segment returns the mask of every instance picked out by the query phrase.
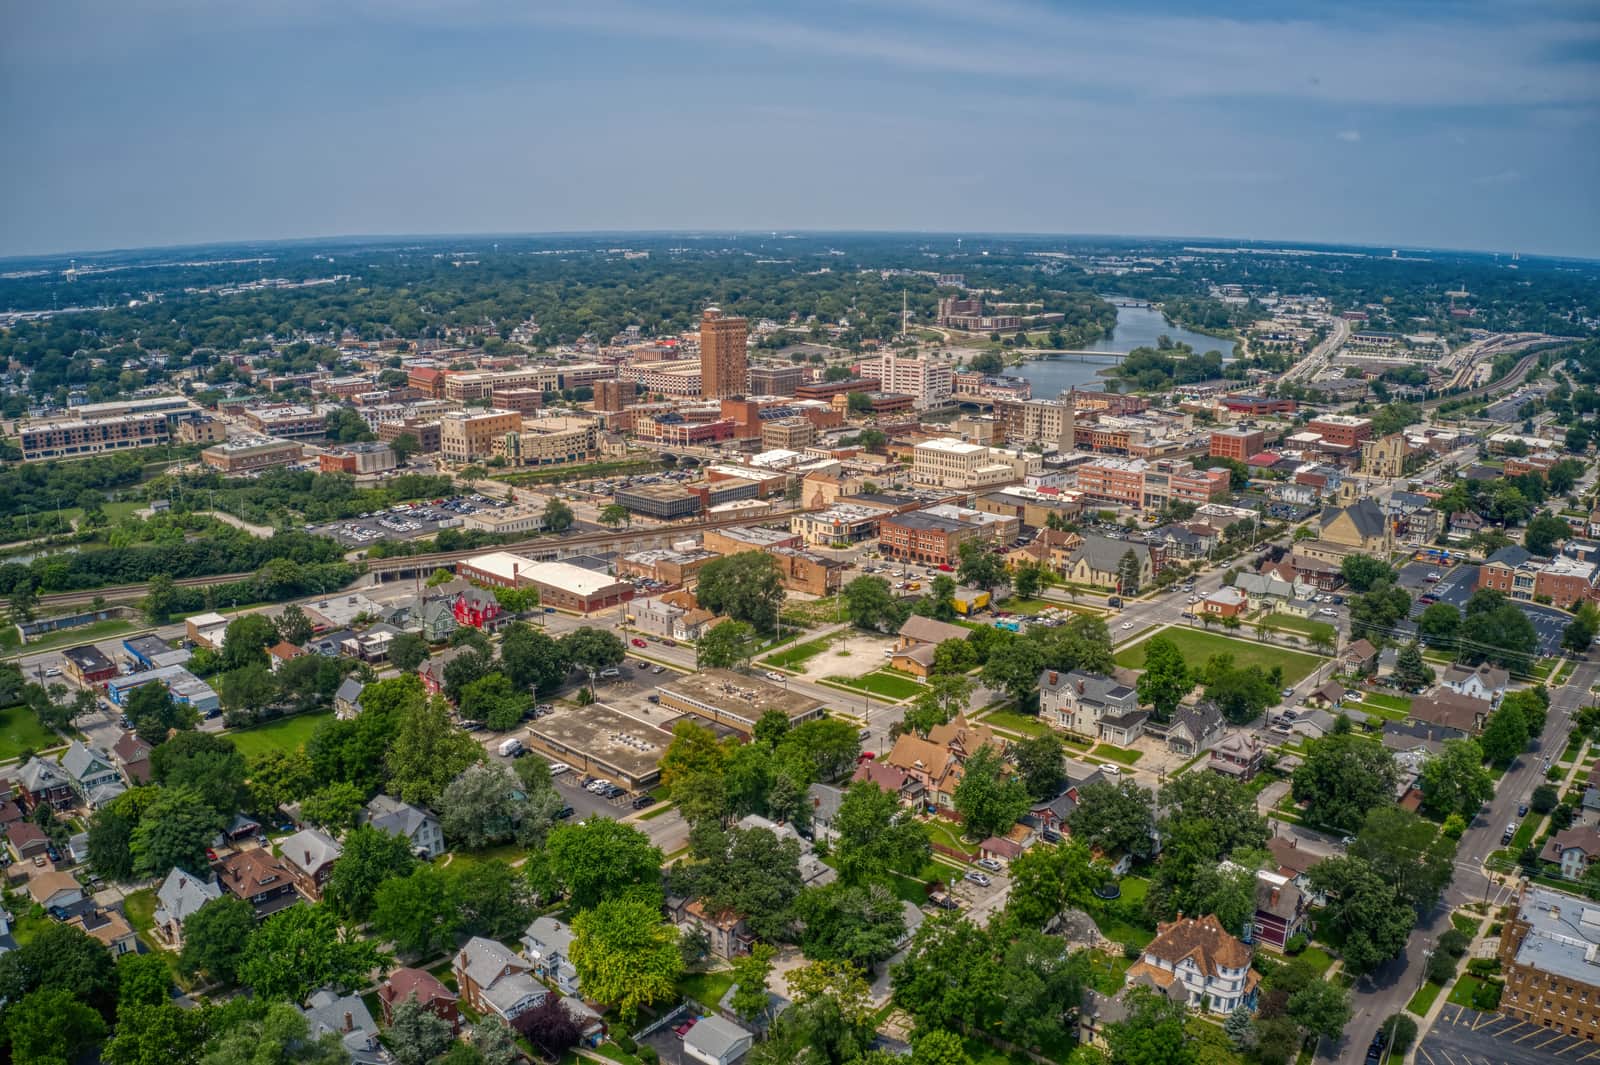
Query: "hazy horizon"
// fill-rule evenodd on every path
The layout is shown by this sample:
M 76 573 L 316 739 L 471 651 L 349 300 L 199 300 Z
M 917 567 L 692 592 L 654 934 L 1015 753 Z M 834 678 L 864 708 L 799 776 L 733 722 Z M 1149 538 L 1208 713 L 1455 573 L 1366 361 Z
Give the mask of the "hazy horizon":
M 616 0 L 571 5 L 489 0 L 285 0 L 272 6 L 217 0 L 64 0 L 0 11 L 0 133 L 13 150 L 0 182 L 6 208 L 0 257 L 290 240 L 648 232 L 767 233 L 1217 234 L 1216 239 L 1600 258 L 1600 5 L 1556 0 L 1234 3 L 899 0 L 825 0 L 775 9 L 727 0 L 686 0 L 668 7 Z

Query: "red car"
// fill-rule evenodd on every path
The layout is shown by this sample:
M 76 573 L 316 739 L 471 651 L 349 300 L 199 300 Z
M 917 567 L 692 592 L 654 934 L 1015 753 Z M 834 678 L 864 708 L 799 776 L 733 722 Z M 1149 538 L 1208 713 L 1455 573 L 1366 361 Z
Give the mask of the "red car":
M 211 848 L 207 848 L 205 852 L 207 859 L 214 862 L 219 860 L 215 851 Z
M 673 1031 L 680 1039 L 684 1038 L 689 1030 L 697 1023 L 698 1018 L 691 1018 L 673 1027 Z
M 647 646 L 647 644 L 645 640 L 638 638 L 633 638 L 631 641 L 632 645 L 637 648 L 643 648 Z

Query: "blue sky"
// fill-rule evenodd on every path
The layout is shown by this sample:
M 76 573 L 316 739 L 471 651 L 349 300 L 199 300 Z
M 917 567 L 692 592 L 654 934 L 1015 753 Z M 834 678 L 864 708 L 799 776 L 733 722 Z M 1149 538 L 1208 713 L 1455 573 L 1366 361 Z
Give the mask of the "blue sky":
M 1037 0 L 570 0 L 52 0 L 0 8 L 0 254 L 333 234 L 653 229 L 853 229 L 1206 235 L 1600 256 L 1600 2 L 1504 0 L 1042 3 Z

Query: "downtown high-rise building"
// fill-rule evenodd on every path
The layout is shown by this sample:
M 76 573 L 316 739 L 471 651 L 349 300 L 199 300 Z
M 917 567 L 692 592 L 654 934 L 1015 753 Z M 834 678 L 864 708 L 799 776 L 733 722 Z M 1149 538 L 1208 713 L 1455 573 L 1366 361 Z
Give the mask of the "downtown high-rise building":
M 707 398 L 718 398 L 742 395 L 747 391 L 747 347 L 748 321 L 741 317 L 725 317 L 720 309 L 715 306 L 704 309 L 700 331 L 701 395 Z

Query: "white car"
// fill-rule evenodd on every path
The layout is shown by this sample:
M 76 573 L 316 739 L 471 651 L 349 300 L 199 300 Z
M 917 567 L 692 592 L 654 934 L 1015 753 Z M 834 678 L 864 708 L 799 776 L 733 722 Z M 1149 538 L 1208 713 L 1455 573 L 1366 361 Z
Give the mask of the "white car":
M 571 766 L 564 762 L 554 762 L 549 767 L 549 771 L 552 776 L 556 776 L 571 771 Z
M 1099 771 L 1106 775 L 1113 776 L 1120 775 L 1120 767 L 1113 764 L 1106 763 L 1098 766 Z
M 786 680 L 786 678 L 784 674 L 773 671 L 768 671 L 765 675 L 768 680 L 776 682 L 782 682 Z
M 1317 613 L 1323 616 L 1338 617 L 1338 611 L 1329 607 L 1325 607 L 1318 609 Z
M 1122 623 L 1120 627 L 1123 630 L 1130 630 L 1134 628 L 1134 623 L 1130 621 Z
M 984 874 L 973 871 L 969 871 L 964 875 L 964 879 L 974 883 L 982 887 L 987 887 L 991 885 L 991 880 Z

